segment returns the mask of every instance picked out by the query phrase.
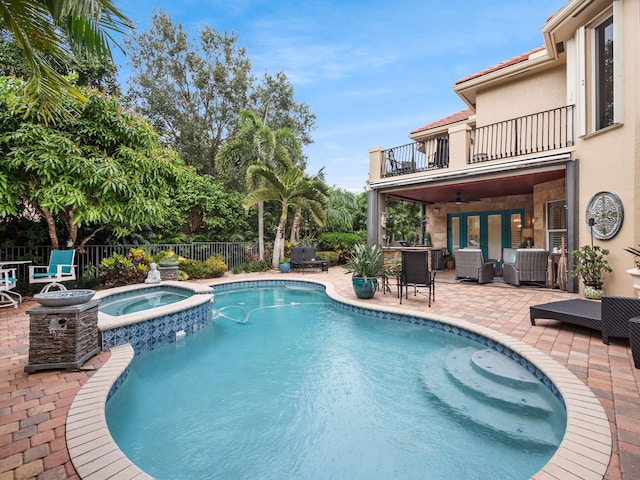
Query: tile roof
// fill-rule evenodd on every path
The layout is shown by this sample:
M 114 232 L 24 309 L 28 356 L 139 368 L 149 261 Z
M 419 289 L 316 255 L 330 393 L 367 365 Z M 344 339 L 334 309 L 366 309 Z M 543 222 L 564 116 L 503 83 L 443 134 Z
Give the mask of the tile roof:
M 458 122 L 467 119 L 475 113 L 470 109 L 465 109 L 441 119 L 424 126 L 416 129 L 410 132 L 410 134 L 418 133 L 423 131 Z
M 545 49 L 544 45 L 536 48 L 512 58 L 504 61 L 496 65 L 490 67 L 481 71 L 470 75 L 455 82 L 455 84 L 458 85 L 465 82 L 488 74 L 525 61 L 528 60 L 531 55 L 541 51 Z

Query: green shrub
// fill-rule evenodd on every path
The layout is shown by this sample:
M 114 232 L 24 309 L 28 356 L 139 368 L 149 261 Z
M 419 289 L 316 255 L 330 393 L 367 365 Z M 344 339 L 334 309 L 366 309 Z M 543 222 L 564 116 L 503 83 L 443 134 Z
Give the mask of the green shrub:
M 196 260 L 187 260 L 185 259 L 180 261 L 180 270 L 184 272 L 188 275 L 188 278 L 195 279 L 217 278 L 222 276 L 228 269 L 223 257 L 219 256 L 214 256 L 209 258 L 204 262 Z
M 100 274 L 103 279 L 105 286 L 114 287 L 143 282 L 146 277 L 152 258 L 145 250 L 133 248 L 125 257 L 114 252 L 110 257 L 103 258 L 99 267 Z
M 317 258 L 320 260 L 327 261 L 330 267 L 331 266 L 335 266 L 339 264 L 339 260 L 340 256 L 339 253 L 332 251 L 319 251 L 321 252 L 317 252 Z
M 258 261 L 254 262 L 245 263 L 233 268 L 233 273 L 236 274 L 243 273 L 262 272 L 271 270 L 272 266 L 271 267 L 271 262 L 267 261 Z
M 320 235 L 318 244 L 318 248 L 323 251 L 333 251 L 339 253 L 352 250 L 355 245 L 359 245 L 362 241 L 359 234 L 349 232 L 328 232 Z

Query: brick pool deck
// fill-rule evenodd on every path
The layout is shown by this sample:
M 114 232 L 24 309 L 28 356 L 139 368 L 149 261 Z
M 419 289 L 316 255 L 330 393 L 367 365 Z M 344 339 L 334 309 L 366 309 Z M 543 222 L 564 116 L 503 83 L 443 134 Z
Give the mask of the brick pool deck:
M 578 297 L 574 294 L 541 288 L 514 287 L 498 282 L 482 285 L 455 281 L 449 272 L 441 272 L 437 276 L 436 299 L 429 311 L 439 315 L 460 319 L 499 331 L 542 351 L 567 368 L 591 389 L 603 405 L 610 423 L 613 441 L 613 454 L 604 479 L 640 480 L 640 370 L 634 369 L 628 341 L 613 338 L 609 346 L 603 344 L 599 332 L 543 319 L 534 328 L 529 321 L 529 305 Z M 110 356 L 104 352 L 92 358 L 78 371 L 46 371 L 30 374 L 23 372 L 28 359 L 29 321 L 26 311 L 37 304 L 26 300 L 18 309 L 0 308 L 0 480 L 36 479 L 40 480 L 79 479 L 70 460 L 65 439 L 65 423 L 70 404 L 81 387 Z M 317 279 L 333 283 L 338 294 L 346 298 L 355 299 L 349 276 L 340 268 L 331 268 L 328 273 L 287 274 L 287 278 Z M 366 305 L 399 305 L 395 295 L 378 292 L 372 300 L 364 301 Z M 402 303 L 402 309 L 427 311 L 426 300 L 422 297 L 410 298 Z M 279 274 L 238 275 L 236 279 L 282 278 Z M 227 279 L 202 282 L 214 284 Z

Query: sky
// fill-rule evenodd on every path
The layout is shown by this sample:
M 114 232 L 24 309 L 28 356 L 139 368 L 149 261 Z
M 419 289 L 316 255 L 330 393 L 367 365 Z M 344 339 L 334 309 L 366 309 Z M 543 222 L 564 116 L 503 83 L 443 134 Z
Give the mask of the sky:
M 245 47 L 256 77 L 283 71 L 295 89 L 295 101 L 307 104 L 317 117 L 312 144 L 304 149 L 308 159 L 307 173 L 314 174 L 324 167 L 327 184 L 357 193 L 365 190 L 369 167 L 369 149 L 378 146 L 390 148 L 412 142 L 408 137 L 410 131 L 468 107 L 451 89 L 457 80 L 542 45 L 543 41 L 541 30 L 549 16 L 562 7 L 568 0 L 379 0 L 138 0 L 116 3 L 129 17 L 139 30 L 148 29 L 153 9 L 160 9 L 169 15 L 175 23 L 181 23 L 195 43 L 199 29 L 206 25 L 216 29 L 239 35 L 238 45 Z M 120 72 L 120 79 L 125 89 L 128 70 L 125 57 L 117 53 L 114 58 Z

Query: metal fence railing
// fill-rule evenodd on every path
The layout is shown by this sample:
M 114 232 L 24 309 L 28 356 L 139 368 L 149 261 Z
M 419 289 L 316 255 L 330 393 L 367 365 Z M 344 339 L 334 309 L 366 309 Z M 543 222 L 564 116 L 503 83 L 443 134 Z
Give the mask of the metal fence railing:
M 382 162 L 382 167 L 381 176 L 386 177 L 421 172 L 429 170 L 448 168 L 449 164 L 449 136 L 441 136 L 436 138 L 404 145 L 388 149 L 384 151 L 384 162 Z
M 133 248 L 142 248 L 154 255 L 162 251 L 170 250 L 180 256 L 193 260 L 203 261 L 213 256 L 220 256 L 224 258 L 225 262 L 230 270 L 257 257 L 257 244 L 250 242 L 199 242 L 187 244 L 158 244 L 136 245 L 86 245 L 84 253 L 76 253 L 75 260 L 78 278 L 82 278 L 87 266 L 97 267 L 104 257 L 110 257 L 114 252 L 124 256 Z M 14 246 L 0 248 L 0 261 L 11 261 L 26 260 L 31 261 L 33 265 L 47 265 L 51 250 L 49 246 L 38 246 L 34 247 L 20 246 Z M 18 272 L 18 278 L 28 279 L 28 264 L 16 265 Z
M 573 145 L 574 139 L 573 113 L 574 107 L 569 105 L 476 128 L 469 131 L 469 150 L 467 163 L 478 163 L 510 157 L 551 151 Z

